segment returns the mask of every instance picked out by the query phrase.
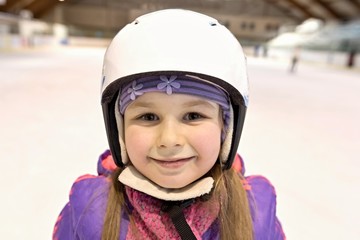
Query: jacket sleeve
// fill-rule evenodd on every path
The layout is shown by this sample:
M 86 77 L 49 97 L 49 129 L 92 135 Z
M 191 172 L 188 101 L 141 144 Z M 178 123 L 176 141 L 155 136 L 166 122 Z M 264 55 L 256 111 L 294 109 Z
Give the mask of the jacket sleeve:
M 243 184 L 244 188 L 247 192 L 251 214 L 252 215 L 254 236 L 254 240 L 285 240 L 286 238 L 282 228 L 281 224 L 276 215 L 276 194 L 275 189 L 268 179 L 262 176 L 248 176 L 243 180 Z M 237 154 L 234 160 L 232 167 L 237 172 L 243 176 L 245 175 L 245 170 L 244 161 L 241 155 Z
M 102 228 L 102 220 L 106 210 L 108 190 L 110 185 L 110 183 L 107 178 L 114 170 L 116 167 L 112 158 L 110 151 L 107 150 L 99 156 L 97 169 L 98 173 L 97 176 L 89 174 L 81 176 L 74 182 L 70 192 L 69 201 L 62 210 L 56 222 L 53 232 L 53 240 L 93 239 L 100 239 Z
M 279 240 L 286 240 L 286 236 L 285 235 L 282 227 L 280 222 L 276 217 L 276 223 L 273 236 L 274 236 L 274 239 Z
M 72 220 L 71 218 L 72 214 L 70 203 L 67 203 L 59 215 L 54 228 L 53 233 L 53 240 L 73 240 L 74 233 L 73 229 Z
M 54 227 L 53 236 L 53 240 L 63 240 L 86 239 L 100 239 L 102 230 L 103 222 L 107 204 L 107 198 L 109 186 L 109 182 L 107 178 L 103 176 L 96 176 L 88 174 L 78 178 L 73 185 L 70 192 L 69 201 L 61 212 Z
M 246 187 L 248 195 L 250 208 L 252 216 L 255 240 L 285 240 L 286 238 L 282 228 L 281 224 L 276 215 L 276 194 L 275 189 L 271 183 L 265 178 L 261 176 L 251 176 L 246 178 Z

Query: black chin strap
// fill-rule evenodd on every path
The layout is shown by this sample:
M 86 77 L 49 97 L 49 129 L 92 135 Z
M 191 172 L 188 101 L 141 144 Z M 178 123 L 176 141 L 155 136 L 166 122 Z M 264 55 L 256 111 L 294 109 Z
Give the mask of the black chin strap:
M 194 199 L 188 199 L 190 200 L 180 201 L 182 202 L 176 201 L 171 201 L 165 202 L 163 206 L 162 207 L 163 212 L 167 212 L 169 215 L 174 225 L 182 240 L 196 240 L 196 238 L 190 227 L 186 221 L 183 211 L 183 209 L 191 205 L 194 201 Z

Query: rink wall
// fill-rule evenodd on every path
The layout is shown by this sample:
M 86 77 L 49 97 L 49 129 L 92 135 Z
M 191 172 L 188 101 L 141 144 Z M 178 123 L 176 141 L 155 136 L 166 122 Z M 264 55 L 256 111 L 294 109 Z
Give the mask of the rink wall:
M 299 61 L 324 65 L 328 65 L 341 66 L 346 67 L 348 63 L 349 59 L 349 52 L 321 51 L 302 49 L 298 54 Z M 271 48 L 267 50 L 267 57 L 286 61 L 290 61 L 292 57 L 293 53 L 293 49 L 283 49 Z M 360 69 L 360 52 L 355 55 L 353 68 Z
M 347 67 L 348 62 L 349 58 L 349 53 L 346 52 L 324 51 L 309 50 L 303 49 L 298 53 L 299 61 L 306 63 L 324 65 L 332 66 Z M 290 62 L 293 55 L 293 50 L 288 48 L 270 48 L 266 50 L 266 54 L 264 48 L 262 48 L 256 53 L 255 47 L 244 47 L 244 50 L 247 56 L 253 56 L 265 58 L 274 59 L 280 61 Z M 356 56 L 355 54 L 354 64 L 353 68 L 360 69 L 360 52 Z
M 96 47 L 105 47 L 110 43 L 110 39 L 83 37 L 68 37 L 65 39 L 60 39 L 49 35 L 45 35 L 28 37 L 23 37 L 13 34 L 0 34 L 0 51 L 28 50 L 41 48 L 61 46 Z M 302 62 L 314 63 L 316 64 L 346 67 L 349 59 L 349 56 L 347 52 L 336 52 L 307 50 L 303 48 L 299 55 L 299 60 Z M 258 54 L 261 56 L 276 59 L 283 61 L 290 61 L 292 54 L 292 49 L 285 49 L 269 48 L 265 55 L 264 50 Z M 353 68 L 360 69 L 360 52 L 355 56 Z M 247 55 L 250 56 L 255 55 L 255 50 L 251 47 L 245 47 L 244 49 Z
M 53 47 L 64 45 L 91 47 L 106 47 L 110 43 L 110 39 L 95 38 L 81 37 L 68 37 L 64 39 L 59 39 L 52 36 L 40 36 L 22 37 L 18 35 L 14 34 L 8 34 L 6 35 L 0 35 L 0 51 L 27 50 L 40 48 Z

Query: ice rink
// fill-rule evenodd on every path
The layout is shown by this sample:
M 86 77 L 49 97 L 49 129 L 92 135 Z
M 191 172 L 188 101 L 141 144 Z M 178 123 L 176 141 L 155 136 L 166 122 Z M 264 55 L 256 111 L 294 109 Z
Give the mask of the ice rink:
M 260 174 L 266 176 L 276 188 L 278 196 L 278 213 L 288 240 L 319 240 L 360 239 L 360 95 L 360 72 L 339 67 L 329 67 L 300 62 L 298 70 L 295 74 L 288 73 L 288 62 L 259 58 L 249 58 L 250 104 L 239 151 L 245 157 L 247 174 Z M 22 239 L 41 240 L 50 239 L 57 216 L 67 201 L 72 182 L 79 176 L 86 173 L 96 174 L 97 158 L 107 147 L 100 104 L 100 86 L 102 58 L 105 48 L 84 48 L 65 47 L 49 49 L 20 51 L 0 53 L 0 93 L 1 127 L 0 140 L 1 166 L 0 239 Z

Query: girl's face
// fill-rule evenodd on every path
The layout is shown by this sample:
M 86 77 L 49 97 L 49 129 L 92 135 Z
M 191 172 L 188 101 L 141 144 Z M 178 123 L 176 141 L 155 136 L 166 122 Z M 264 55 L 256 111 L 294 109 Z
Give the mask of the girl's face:
M 124 118 L 125 144 L 129 158 L 134 167 L 149 179 L 164 188 L 181 188 L 200 178 L 212 168 L 216 161 L 220 152 L 222 123 L 219 105 L 203 98 L 190 95 L 180 94 L 176 94 L 168 95 L 164 93 L 156 92 L 150 92 L 140 96 L 125 109 Z

